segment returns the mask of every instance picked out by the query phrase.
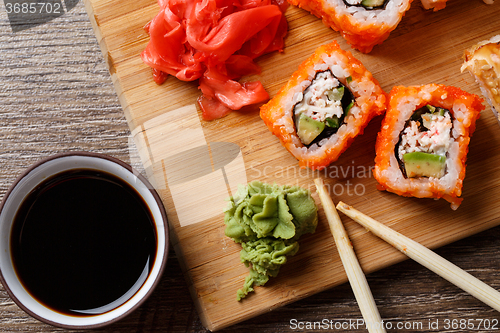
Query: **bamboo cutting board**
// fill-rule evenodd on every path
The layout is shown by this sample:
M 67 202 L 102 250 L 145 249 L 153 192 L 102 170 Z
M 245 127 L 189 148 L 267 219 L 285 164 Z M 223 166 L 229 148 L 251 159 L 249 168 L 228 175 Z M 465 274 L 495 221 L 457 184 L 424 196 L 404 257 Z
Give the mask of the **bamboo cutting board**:
M 300 169 L 296 160 L 284 149 L 259 118 L 258 107 L 248 107 L 219 120 L 204 122 L 196 105 L 196 99 L 199 95 L 196 82 L 186 83 L 170 77 L 161 87 L 153 82 L 150 68 L 143 64 L 139 56 L 149 39 L 142 27 L 157 14 L 159 8 L 154 0 L 85 0 L 87 10 L 143 163 L 150 179 L 159 193 L 167 209 L 172 241 L 202 321 L 208 329 L 215 331 L 348 281 L 322 211 L 316 234 L 302 237 L 299 253 L 281 268 L 280 274 L 241 302 L 236 302 L 236 291 L 241 288 L 248 270 L 239 260 L 240 246 L 224 236 L 223 209 L 227 197 L 236 190 L 238 184 L 256 180 L 279 184 L 300 185 L 311 190 L 318 205 L 319 200 L 314 190 L 313 178 L 324 178 L 335 201 L 341 200 L 432 249 L 500 224 L 500 128 L 489 107 L 482 114 L 471 142 L 463 193 L 464 203 L 454 212 L 444 200 L 402 198 L 390 193 L 378 191 L 372 173 L 375 155 L 374 143 L 382 118 L 375 118 L 339 160 L 323 171 Z M 363 62 L 387 92 L 395 85 L 417 85 L 431 83 L 453 85 L 472 93 L 481 94 L 469 73 L 460 73 L 463 51 L 480 40 L 487 39 L 500 32 L 500 4 L 486 5 L 481 0 L 450 0 L 446 8 L 438 12 L 425 11 L 417 0 L 388 40 L 367 55 L 351 49 L 338 33 L 324 26 L 320 20 L 301 9 L 290 7 L 286 13 L 289 25 L 284 52 L 265 55 L 258 60 L 263 74 L 244 79 L 261 81 L 271 96 L 275 95 L 301 63 L 320 45 L 336 40 Z M 363 269 L 367 274 L 405 259 L 403 255 L 342 215 L 343 220 Z

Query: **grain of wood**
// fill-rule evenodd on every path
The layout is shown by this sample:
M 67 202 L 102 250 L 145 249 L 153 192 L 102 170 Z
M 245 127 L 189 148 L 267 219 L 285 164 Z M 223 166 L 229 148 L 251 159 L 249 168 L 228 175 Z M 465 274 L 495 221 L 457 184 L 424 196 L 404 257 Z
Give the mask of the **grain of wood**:
M 347 278 L 339 257 L 330 257 L 334 245 L 326 224 L 324 212 L 320 211 L 320 225 L 315 235 L 304 238 L 298 255 L 291 259 L 274 282 L 256 290 L 255 294 L 238 304 L 233 296 L 242 284 L 248 269 L 238 263 L 238 245 L 228 244 L 223 232 L 223 213 L 207 216 L 206 220 L 184 226 L 177 210 L 188 206 L 179 202 L 178 191 L 169 184 L 163 156 L 167 156 L 172 145 L 178 149 L 183 143 L 169 141 L 162 145 L 149 146 L 145 138 L 158 136 L 164 123 L 159 121 L 157 129 L 151 124 L 169 114 L 175 114 L 184 106 L 195 105 L 199 92 L 196 82 L 186 83 L 171 77 L 160 87 L 153 82 L 150 69 L 138 59 L 149 37 L 141 31 L 142 26 L 155 15 L 155 1 L 146 1 L 138 8 L 135 1 L 125 0 L 116 6 L 108 0 L 85 0 L 97 36 L 102 36 L 100 42 L 131 131 L 143 133 L 134 137 L 140 147 L 141 160 L 151 166 L 150 177 L 162 181 L 160 194 L 169 214 L 175 250 L 180 259 L 194 301 L 204 326 L 214 332 L 346 282 Z M 273 183 L 300 185 L 309 189 L 314 189 L 313 178 L 323 178 L 329 190 L 341 200 L 349 201 L 375 215 L 395 224 L 395 229 L 408 230 L 410 235 L 430 248 L 436 248 L 500 224 L 500 220 L 495 216 L 500 204 L 494 197 L 500 189 L 500 170 L 495 157 L 500 151 L 497 143 L 500 138 L 492 115 L 485 113 L 471 142 L 471 151 L 481 152 L 481 160 L 472 153 L 466 174 L 473 179 L 464 189 L 464 202 L 458 211 L 452 212 L 445 202 L 404 198 L 376 190 L 376 181 L 371 177 L 374 155 L 374 144 L 381 120 L 373 120 L 365 131 L 331 167 L 317 173 L 299 169 L 296 161 L 267 130 L 259 116 L 257 107 L 249 107 L 212 122 L 202 121 L 198 111 L 205 142 L 230 142 L 240 147 L 248 181 L 257 180 Z M 471 92 L 480 93 L 472 78 L 459 72 L 462 54 L 481 29 L 485 35 L 500 27 L 500 22 L 496 18 L 498 6 L 490 6 L 486 12 L 482 3 L 458 0 L 446 10 L 435 13 L 424 12 L 418 5 L 412 7 L 393 36 L 367 55 L 351 50 L 364 64 L 387 92 L 394 84 L 410 85 L 434 82 L 454 85 Z M 249 76 L 246 80 L 260 80 L 273 96 L 303 60 L 319 46 L 335 38 L 344 49 L 351 49 L 340 36 L 304 11 L 290 6 L 285 16 L 293 18 L 283 53 L 272 53 L 257 61 L 262 68 L 262 74 Z M 403 255 L 367 234 L 362 228 L 346 225 L 364 272 L 369 273 L 392 265 L 404 259 Z M 215 207 L 210 200 L 221 193 L 207 193 L 206 200 L 199 200 L 200 207 Z M 199 161 L 188 159 L 184 170 L 194 169 Z M 479 20 L 492 22 L 485 27 L 474 24 Z M 475 210 L 479 205 L 490 209 Z M 483 195 L 473 195 L 480 188 Z M 330 263 L 327 267 L 319 263 Z
M 14 34 L 10 29 L 5 7 L 0 3 L 0 197 L 4 194 L 8 186 L 27 166 L 41 158 L 61 151 L 86 150 L 106 153 L 129 162 L 129 124 L 126 118 L 134 112 L 122 108 L 113 85 L 113 80 L 129 88 L 140 84 L 133 67 L 116 67 L 128 76 L 119 78 L 107 72 L 108 59 L 103 56 L 96 38 L 82 2 L 71 12 L 42 26 Z M 366 64 L 387 91 L 395 84 L 414 84 L 436 82 L 456 85 L 470 92 L 480 93 L 470 77 L 453 75 L 459 66 L 460 48 L 498 31 L 498 4 L 488 8 L 480 1 L 451 0 L 445 10 L 437 13 L 424 13 L 417 2 L 388 40 L 369 55 L 354 54 Z M 499 321 L 500 317 L 497 312 L 414 262 L 408 261 L 382 268 L 371 265 L 367 239 L 376 238 L 347 220 L 345 226 L 350 235 L 355 233 L 354 246 L 362 250 L 361 265 L 373 271 L 367 277 L 383 318 L 394 327 L 399 323 L 421 323 L 424 328 L 407 328 L 405 332 L 434 331 L 456 333 L 461 331 L 445 328 L 445 320 Z M 453 239 L 440 240 L 441 234 L 430 240 L 434 248 L 455 241 L 436 250 L 442 256 L 462 267 L 497 289 L 500 288 L 500 226 L 472 236 L 465 223 L 476 217 L 490 221 L 488 228 L 498 219 L 498 211 L 490 198 L 484 199 L 484 192 L 495 193 L 496 183 L 490 181 L 498 172 L 497 128 L 490 126 L 487 109 L 478 123 L 479 131 L 473 136 L 465 185 L 464 222 L 457 220 L 457 231 Z M 99 332 L 209 332 L 203 325 L 190 295 L 191 284 L 182 256 L 170 251 L 169 262 L 162 280 L 150 298 L 133 314 Z M 362 318 L 349 284 L 339 282 L 338 287 L 325 287 L 322 292 L 305 294 L 303 299 L 287 304 L 278 302 L 269 312 L 226 328 L 222 332 L 277 333 L 293 331 L 293 323 L 340 324 Z M 285 184 L 299 182 L 307 187 L 311 186 L 313 177 L 296 168 L 293 160 L 259 122 L 255 109 L 238 113 L 226 120 L 205 125 L 204 130 L 211 138 L 217 138 L 217 131 L 229 131 L 230 137 L 237 137 L 249 122 L 254 134 L 238 141 L 243 151 L 257 155 L 253 160 L 244 155 L 250 177 Z M 342 42 L 340 35 L 323 27 L 318 19 L 301 10 L 289 10 L 288 17 L 294 17 L 293 28 L 286 41 L 289 46 L 300 45 L 299 55 L 288 51 L 258 60 L 265 69 L 276 67 L 274 74 L 259 76 L 272 96 L 282 86 L 299 62 L 311 54 L 316 46 L 298 35 L 317 36 L 315 43 L 325 43 L 334 38 Z M 372 216 L 388 216 L 390 226 L 399 217 L 399 207 L 410 206 L 416 219 L 429 218 L 425 226 L 441 225 L 448 216 L 446 204 L 399 198 L 376 192 L 374 180 L 339 174 L 325 179 L 331 190 L 339 180 L 347 191 L 347 180 L 353 185 L 364 184 L 366 191 L 362 197 L 345 193 L 338 198 L 350 202 L 377 202 L 379 208 L 369 209 Z M 297 265 L 334 266 L 334 278 L 348 280 L 337 273 L 343 269 L 332 256 L 333 242 L 324 243 L 330 236 L 323 214 L 317 233 L 301 242 L 301 254 L 291 260 L 270 287 L 295 290 L 282 275 L 296 274 Z M 0 307 L 0 323 L 2 332 L 57 332 L 61 330 L 34 320 L 13 303 L 0 285 L 0 302 L 8 305 Z M 376 119 L 339 161 L 329 168 L 329 173 L 353 165 L 367 168 L 373 165 L 373 142 L 381 119 Z M 423 62 L 441 56 L 445 69 L 430 72 L 419 66 Z M 139 118 L 150 119 L 163 113 L 165 99 L 150 102 L 150 113 Z M 171 87 L 160 87 L 163 93 L 174 88 L 197 97 L 196 86 L 173 83 Z M 449 52 L 440 42 L 450 35 L 463 37 Z M 216 233 L 200 234 L 196 241 L 218 242 Z M 457 34 L 445 27 L 457 16 L 463 26 L 456 24 Z M 426 238 L 420 224 L 413 228 L 409 225 L 395 227 L 411 230 Z M 270 155 L 288 164 L 271 165 L 264 158 Z M 259 288 L 254 304 L 269 296 Z M 413 56 L 405 57 L 404 49 L 415 50 L 416 63 Z M 322 255 L 317 255 L 316 243 L 327 248 Z M 318 30 L 301 32 L 301 23 Z M 428 323 L 439 323 L 439 329 L 428 330 Z M 364 328 L 351 328 L 350 333 L 365 332 Z M 473 28 L 470 22 L 490 22 Z M 399 255 L 389 245 L 386 254 Z M 299 277 L 298 283 L 316 276 Z M 307 332 L 324 332 L 324 329 L 311 329 Z M 427 39 L 413 38 L 420 35 L 431 36 Z M 140 65 L 140 61 L 132 60 L 128 64 Z M 168 101 L 166 108 L 177 108 Z M 265 177 L 264 170 L 274 171 Z M 138 76 L 148 75 L 148 69 Z M 228 313 L 238 315 L 231 308 Z M 409 33 L 411 38 L 402 38 Z
M 406 255 L 470 294 L 500 312 L 500 292 L 499 292 L 447 260 L 438 255 L 424 246 L 401 234 L 342 202 L 338 202 L 337 208 L 342 212 L 367 229 L 393 246 Z

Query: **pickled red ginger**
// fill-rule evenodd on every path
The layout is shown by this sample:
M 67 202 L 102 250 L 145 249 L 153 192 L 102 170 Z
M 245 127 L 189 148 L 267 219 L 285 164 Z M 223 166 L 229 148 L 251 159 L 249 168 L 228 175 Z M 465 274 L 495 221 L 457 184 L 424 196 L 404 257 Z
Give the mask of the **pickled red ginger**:
M 150 36 L 150 41 L 141 55 L 143 61 L 153 69 L 153 78 L 159 84 L 163 83 L 169 74 L 183 81 L 199 80 L 199 87 L 203 93 L 198 100 L 203 113 L 203 118 L 207 120 L 220 118 L 226 115 L 232 110 L 238 110 L 244 106 L 266 101 L 269 96 L 259 81 L 240 83 L 236 80 L 245 75 L 260 74 L 260 68 L 253 60 L 259 56 L 277 50 L 282 50 L 284 45 L 283 40 L 288 28 L 284 13 L 287 7 L 287 2 L 283 0 L 159 0 L 160 11 L 145 28 Z

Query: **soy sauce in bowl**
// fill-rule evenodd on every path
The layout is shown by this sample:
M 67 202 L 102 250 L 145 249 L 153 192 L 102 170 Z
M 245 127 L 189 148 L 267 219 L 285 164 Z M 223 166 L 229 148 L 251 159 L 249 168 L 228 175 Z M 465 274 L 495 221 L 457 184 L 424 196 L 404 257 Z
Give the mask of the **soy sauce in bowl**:
M 43 181 L 27 195 L 17 212 L 14 219 L 11 235 L 11 257 L 17 276 L 26 290 L 39 302 L 59 313 L 74 316 L 84 316 L 100 314 L 114 309 L 127 301 L 139 290 L 148 276 L 153 266 L 157 249 L 157 236 L 152 215 L 147 205 L 134 188 L 118 177 L 100 170 L 84 169 L 77 169 L 59 173 Z

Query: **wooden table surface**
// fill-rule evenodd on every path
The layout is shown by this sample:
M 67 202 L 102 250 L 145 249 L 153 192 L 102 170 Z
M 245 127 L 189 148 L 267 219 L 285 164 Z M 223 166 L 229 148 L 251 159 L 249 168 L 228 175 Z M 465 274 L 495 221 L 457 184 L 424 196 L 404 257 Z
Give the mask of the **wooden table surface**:
M 129 130 L 82 1 L 64 15 L 46 23 L 13 33 L 4 5 L 0 3 L 0 198 L 23 170 L 41 158 L 60 152 L 79 150 L 103 153 L 119 158 L 141 170 L 135 146 L 131 143 Z M 500 314 L 418 264 L 409 260 L 368 275 L 367 278 L 383 319 L 394 327 L 387 332 L 472 332 L 466 325 L 474 325 L 477 332 L 493 332 L 500 329 Z M 354 325 L 362 317 L 349 284 L 344 284 L 223 330 L 220 332 L 321 332 L 325 331 L 366 332 Z M 139 309 L 124 319 L 101 330 L 112 332 L 205 332 L 190 296 L 174 251 L 170 251 L 167 268 L 161 281 L 154 293 Z M 500 252 L 500 226 L 438 249 L 439 254 L 500 291 L 500 261 L 497 257 Z M 39 322 L 22 311 L 9 297 L 4 288 L 0 284 L 0 332 L 52 332 L 63 330 Z M 333 326 L 328 331 L 318 323 L 328 323 Z M 343 322 L 347 329 L 335 329 Z

